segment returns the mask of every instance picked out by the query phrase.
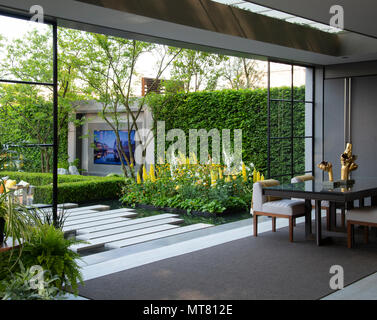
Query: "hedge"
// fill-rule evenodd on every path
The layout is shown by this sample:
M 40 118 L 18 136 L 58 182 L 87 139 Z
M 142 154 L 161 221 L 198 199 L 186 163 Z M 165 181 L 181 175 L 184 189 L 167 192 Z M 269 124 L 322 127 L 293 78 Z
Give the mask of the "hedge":
M 125 179 L 121 177 L 108 177 L 86 176 L 62 175 L 58 175 L 58 203 L 65 203 L 69 202 L 78 203 L 85 203 L 95 201 L 110 200 L 119 199 L 120 195 L 119 193 L 125 185 Z M 35 186 L 34 203 L 52 203 L 52 180 L 52 174 L 46 173 L 11 172 L 4 172 L 0 172 L 0 177 L 8 176 L 9 178 L 18 181 L 23 180 Z
M 151 107 L 156 121 L 165 121 L 166 131 L 177 128 L 181 129 L 188 135 L 190 129 L 204 129 L 208 131 L 214 128 L 221 129 L 243 129 L 243 147 L 242 156 L 245 163 L 252 163 L 265 174 L 267 170 L 267 89 L 256 89 L 254 90 L 226 90 L 207 92 L 179 93 L 156 97 Z M 271 102 L 271 137 L 291 137 L 291 102 Z M 278 175 L 290 172 L 291 155 L 290 148 L 290 139 L 284 140 L 272 140 L 271 149 L 271 175 Z M 305 103 L 294 103 L 294 136 L 305 136 Z M 294 142 L 294 167 L 296 172 L 304 172 L 305 156 L 305 142 L 302 138 Z M 290 100 L 290 87 L 271 88 L 271 98 L 278 98 Z M 305 87 L 294 87 L 294 100 L 305 100 Z M 189 146 L 188 139 L 186 145 Z M 165 147 L 168 148 L 168 142 Z

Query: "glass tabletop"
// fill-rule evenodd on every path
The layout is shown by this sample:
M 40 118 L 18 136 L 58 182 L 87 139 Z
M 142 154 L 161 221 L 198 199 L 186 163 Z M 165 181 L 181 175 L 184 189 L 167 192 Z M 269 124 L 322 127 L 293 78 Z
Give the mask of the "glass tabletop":
M 270 187 L 266 187 L 263 189 L 268 189 L 289 192 L 289 191 L 296 192 L 324 193 L 339 194 L 343 194 L 359 192 L 375 189 L 377 189 L 377 177 L 369 177 L 367 178 L 356 178 L 354 184 L 349 186 L 343 186 L 336 188 L 332 188 L 325 185 L 321 182 L 312 181 L 308 181 L 299 183 L 289 184 L 284 184 L 276 186 Z

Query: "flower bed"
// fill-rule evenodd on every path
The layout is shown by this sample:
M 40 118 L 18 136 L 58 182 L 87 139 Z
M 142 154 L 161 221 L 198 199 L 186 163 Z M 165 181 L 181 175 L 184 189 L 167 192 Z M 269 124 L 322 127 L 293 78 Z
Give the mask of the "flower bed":
M 140 206 L 153 206 L 151 208 L 164 210 L 175 209 L 177 213 L 187 212 L 192 214 L 208 216 L 209 215 L 221 215 L 233 212 L 249 211 L 250 209 L 252 190 L 252 182 L 264 177 L 253 169 L 253 165 L 247 166 L 243 164 L 240 168 L 230 171 L 229 167 L 210 163 L 206 164 L 196 164 L 196 162 L 181 156 L 180 158 L 176 158 L 169 164 L 151 166 L 149 174 L 144 167 L 142 177 L 138 176 L 137 181 L 129 179 L 122 191 L 123 196 L 121 200 L 124 205 L 133 207 Z

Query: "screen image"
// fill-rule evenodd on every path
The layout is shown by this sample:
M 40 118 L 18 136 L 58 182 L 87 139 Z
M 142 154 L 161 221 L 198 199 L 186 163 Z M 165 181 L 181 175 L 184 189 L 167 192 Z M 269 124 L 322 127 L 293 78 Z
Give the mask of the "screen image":
M 121 165 L 120 155 L 117 149 L 116 144 L 116 136 L 114 131 L 110 130 L 99 130 L 94 132 L 94 164 L 119 165 Z M 129 159 L 130 154 L 129 150 L 128 131 L 119 131 L 120 136 L 122 148 L 124 152 L 128 159 Z M 130 135 L 131 145 L 132 151 L 135 152 L 135 131 L 131 131 Z

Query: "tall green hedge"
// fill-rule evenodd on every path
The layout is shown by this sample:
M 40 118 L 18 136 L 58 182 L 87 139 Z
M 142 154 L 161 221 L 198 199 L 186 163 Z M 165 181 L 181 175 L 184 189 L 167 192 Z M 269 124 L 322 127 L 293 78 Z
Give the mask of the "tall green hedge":
M 256 167 L 265 174 L 267 170 L 267 89 L 257 89 L 255 90 L 226 90 L 210 92 L 180 93 L 172 95 L 159 96 L 152 103 L 152 110 L 157 121 L 165 121 L 166 130 L 178 128 L 183 130 L 188 135 L 190 129 L 204 129 L 209 130 L 216 128 L 220 130 L 225 129 L 242 129 L 243 135 L 243 147 L 242 156 L 245 163 L 254 163 Z M 291 102 L 271 102 L 271 136 L 276 137 L 291 137 Z M 291 156 L 289 139 L 273 140 L 271 144 L 271 175 L 290 173 Z M 295 136 L 305 136 L 305 103 L 294 103 L 294 126 L 293 130 Z M 297 139 L 294 143 L 294 167 L 296 172 L 304 172 L 305 143 L 303 139 Z M 290 100 L 290 86 L 271 89 L 271 98 L 277 98 Z M 305 87 L 295 87 L 294 92 L 294 100 L 305 100 Z

